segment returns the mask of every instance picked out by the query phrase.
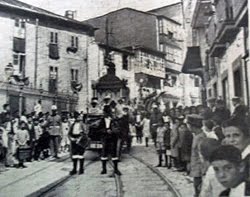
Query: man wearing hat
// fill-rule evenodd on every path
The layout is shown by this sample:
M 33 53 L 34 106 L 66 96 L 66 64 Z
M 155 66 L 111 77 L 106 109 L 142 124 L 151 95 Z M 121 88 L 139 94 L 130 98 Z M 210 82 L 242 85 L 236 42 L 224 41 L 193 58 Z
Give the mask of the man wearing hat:
M 61 122 L 61 118 L 57 113 L 57 107 L 54 105 L 52 105 L 51 110 L 52 111 L 47 120 L 47 124 L 45 125 L 49 128 L 50 140 L 50 147 L 52 155 L 55 158 L 59 158 L 58 156 L 59 142 L 61 131 L 60 133 Z
M 203 167 L 199 154 L 199 147 L 202 141 L 202 140 L 206 138 L 206 134 L 202 131 L 202 118 L 200 115 L 194 114 L 192 114 L 187 116 L 187 124 L 188 128 L 194 135 L 192 145 L 191 155 L 190 170 L 190 176 L 193 177 L 193 181 L 195 192 L 195 196 L 198 197 L 200 193 L 201 189 L 202 181 L 203 169 L 204 171 Z
M 75 121 L 71 126 L 69 132 L 69 138 L 71 142 L 71 151 L 72 155 L 73 167 L 72 172 L 71 170 L 70 175 L 73 175 L 77 173 L 77 164 L 79 159 L 79 174 L 83 174 L 84 172 L 84 155 L 85 149 L 88 143 L 87 131 L 86 126 L 82 121 L 80 114 L 77 112 L 75 112 L 74 115 Z
M 207 104 L 209 108 L 210 108 L 213 113 L 215 109 L 216 99 L 215 97 L 212 97 L 207 99 Z
M 161 120 L 162 118 L 162 114 L 158 108 L 157 104 L 153 104 L 152 107 L 153 108 L 152 111 L 150 118 L 150 132 L 155 145 L 156 147 L 156 131 L 158 124 Z
M 110 107 L 107 104 L 104 108 L 103 112 L 104 116 L 101 120 L 99 127 L 102 132 L 102 144 L 103 144 L 101 160 L 102 162 L 102 169 L 101 174 L 106 174 L 107 172 L 106 163 L 107 165 L 108 156 L 111 155 L 113 163 L 114 163 L 114 173 L 118 175 L 121 175 L 121 173 L 118 169 L 118 161 L 119 159 L 117 153 L 117 146 L 118 136 L 120 135 L 120 131 L 118 123 L 112 116 L 112 112 Z
M 237 121 L 244 121 L 246 120 L 246 116 L 247 110 L 245 106 L 241 103 L 241 98 L 237 97 L 233 97 L 232 99 L 233 107 L 234 105 L 234 110 L 231 116 L 231 119 Z
M 214 113 L 213 111 L 212 119 L 217 122 L 217 124 L 221 125 L 222 123 L 230 118 L 230 111 L 225 107 L 225 103 L 222 99 L 218 99 L 216 102 L 216 107 Z
M 91 106 L 89 110 L 89 113 L 92 114 L 102 114 L 102 112 L 98 105 L 98 99 L 96 98 L 92 98 L 91 102 Z

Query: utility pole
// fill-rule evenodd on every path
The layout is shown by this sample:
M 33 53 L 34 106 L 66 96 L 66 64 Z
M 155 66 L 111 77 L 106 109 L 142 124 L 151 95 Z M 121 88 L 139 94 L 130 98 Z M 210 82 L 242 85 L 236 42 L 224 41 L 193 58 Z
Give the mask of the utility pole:
M 107 73 L 110 74 L 115 75 L 115 65 L 112 61 L 110 54 L 110 43 L 109 36 L 113 33 L 109 31 L 109 20 L 107 16 L 106 20 L 105 29 L 105 35 L 106 41 L 105 45 L 106 47 L 104 59 L 105 60 L 105 64 L 108 68 L 107 69 Z

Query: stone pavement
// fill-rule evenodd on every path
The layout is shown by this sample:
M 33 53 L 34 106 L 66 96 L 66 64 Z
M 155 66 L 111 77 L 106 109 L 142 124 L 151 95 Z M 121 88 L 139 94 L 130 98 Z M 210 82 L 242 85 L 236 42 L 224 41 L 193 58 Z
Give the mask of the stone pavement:
M 165 167 L 161 167 L 157 168 L 161 173 L 165 175 L 165 176 L 179 192 L 183 197 L 189 196 L 193 196 L 193 185 L 192 178 L 188 176 L 185 176 L 183 172 L 177 172 L 172 169 L 168 169 Z M 158 163 L 158 156 L 155 149 L 153 144 L 150 144 L 148 148 L 144 146 L 146 145 L 142 144 L 133 143 L 134 148 L 132 149 L 131 154 L 143 160 L 152 166 L 156 166 Z
M 23 169 L 17 168 L 7 168 L 5 172 L 1 172 L 0 177 L 0 197 L 19 197 L 31 195 L 33 193 L 46 187 L 47 185 L 52 184 L 64 177 L 67 176 L 69 171 L 71 167 L 71 162 L 68 154 L 63 154 L 60 159 L 56 160 L 55 159 L 51 160 L 34 161 L 30 163 L 26 162 L 25 165 L 28 167 Z
M 0 197 L 20 197 L 27 196 L 31 197 L 40 195 L 42 191 L 68 176 L 72 164 L 68 155 L 64 155 L 58 160 L 51 160 L 35 161 L 31 163 L 24 163 L 28 167 L 24 169 L 8 168 L 7 171 L 0 173 Z M 62 187 L 57 188 L 54 192 L 50 193 L 53 196 L 65 196 L 70 196 L 73 188 L 75 196 L 81 194 L 90 194 L 86 196 L 102 196 L 115 197 L 115 186 L 114 180 L 104 176 L 99 175 L 101 167 L 101 162 L 97 162 L 92 165 L 88 166 L 86 172 L 86 176 L 74 177 Z M 124 182 L 124 189 L 126 196 L 133 196 L 131 192 L 143 189 L 144 186 L 138 187 L 134 187 L 136 188 L 131 190 L 133 185 L 139 185 L 132 181 L 130 176 L 135 174 L 139 177 L 137 170 L 142 168 L 141 164 L 128 158 L 130 156 L 125 154 L 124 159 L 120 166 L 124 173 L 121 178 Z M 190 178 L 183 175 L 183 173 L 173 171 L 163 167 L 157 169 L 169 179 L 174 187 L 179 191 L 182 196 L 193 196 L 193 186 Z M 135 156 L 145 161 L 154 167 L 157 163 L 157 155 L 152 143 L 149 148 L 142 145 L 134 143 L 131 153 Z M 148 176 L 149 179 L 142 178 L 146 184 L 148 182 L 147 187 L 151 186 L 151 182 L 157 183 L 159 181 L 154 177 Z M 160 181 L 156 187 L 161 193 Z M 86 155 L 94 156 L 91 152 Z M 78 183 L 85 183 L 80 187 Z M 170 197 L 170 194 L 166 195 Z

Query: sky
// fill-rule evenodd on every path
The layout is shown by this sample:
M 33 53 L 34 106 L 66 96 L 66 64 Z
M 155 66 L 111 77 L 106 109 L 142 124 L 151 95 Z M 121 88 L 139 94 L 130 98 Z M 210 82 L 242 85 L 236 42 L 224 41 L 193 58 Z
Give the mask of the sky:
M 77 12 L 77 17 L 76 19 L 80 20 L 84 20 L 105 14 L 114 10 L 125 7 L 129 7 L 144 11 L 164 6 L 178 2 L 180 2 L 180 0 L 20 0 L 20 1 L 51 11 L 61 15 L 64 15 L 65 11 L 68 10 L 76 10 Z

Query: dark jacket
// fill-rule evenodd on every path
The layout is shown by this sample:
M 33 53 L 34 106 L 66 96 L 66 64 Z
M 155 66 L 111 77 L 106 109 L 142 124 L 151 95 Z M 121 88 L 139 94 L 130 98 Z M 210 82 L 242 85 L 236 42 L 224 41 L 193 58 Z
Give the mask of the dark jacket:
M 107 127 L 106 129 L 105 118 L 102 118 L 99 125 L 99 130 L 101 134 L 102 139 L 118 139 L 116 138 L 121 137 L 121 134 L 119 126 L 119 121 L 116 119 L 111 119 L 110 127 L 111 133 L 106 132 L 108 131 Z

